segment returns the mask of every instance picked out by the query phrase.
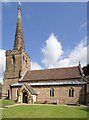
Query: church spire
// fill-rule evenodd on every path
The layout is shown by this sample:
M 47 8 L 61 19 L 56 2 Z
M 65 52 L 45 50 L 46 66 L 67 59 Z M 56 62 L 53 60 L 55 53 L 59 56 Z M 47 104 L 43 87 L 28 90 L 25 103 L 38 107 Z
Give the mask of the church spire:
M 14 46 L 14 50 L 24 50 L 25 49 L 24 46 L 24 38 L 22 28 L 22 23 L 21 12 L 20 3 L 18 7 L 18 12 L 17 23 L 15 37 Z

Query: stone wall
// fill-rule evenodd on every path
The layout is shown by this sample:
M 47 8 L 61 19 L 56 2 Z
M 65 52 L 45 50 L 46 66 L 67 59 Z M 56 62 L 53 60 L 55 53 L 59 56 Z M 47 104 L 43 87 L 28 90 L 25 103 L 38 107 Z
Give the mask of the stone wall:
M 38 93 L 37 100 L 39 102 L 44 102 L 45 100 L 49 102 L 55 102 L 59 101 L 59 103 L 80 103 L 80 104 L 85 102 L 84 97 L 84 95 L 85 87 L 81 85 L 82 86 L 76 86 L 78 85 L 74 86 L 50 86 L 46 87 L 48 86 L 34 87 L 34 90 Z M 74 97 L 69 97 L 69 91 L 70 87 L 73 87 L 75 92 L 74 93 Z M 53 88 L 54 88 L 55 94 L 54 92 L 54 97 L 50 97 L 50 89 Z
M 38 94 L 36 98 L 36 102 L 39 102 L 44 103 L 46 101 L 51 103 L 55 103 L 60 102 L 58 103 L 73 104 L 79 104 L 77 103 L 82 104 L 86 103 L 85 102 L 85 95 L 84 97 L 85 91 L 85 86 L 83 85 L 70 86 L 72 85 L 68 86 L 40 86 L 36 87 L 38 86 L 33 87 L 33 88 Z M 18 87 L 16 88 L 17 87 L 13 88 L 12 89 L 12 100 L 16 100 L 17 98 L 17 91 Z M 69 97 L 69 90 L 71 87 L 74 88 L 74 97 Z M 50 97 L 50 89 L 53 88 L 54 88 L 54 97 Z M 22 100 L 22 97 L 21 98 Z
M 17 93 L 18 88 L 14 88 L 12 89 L 11 87 L 11 99 L 17 101 L 18 96 Z
M 10 94 L 9 99 L 11 99 L 11 94 L 10 90 L 11 92 L 10 87 L 10 85 L 18 82 L 18 79 L 4 79 L 3 82 L 2 94 L 2 98 L 7 98 L 8 96 L 8 91 L 9 89 L 9 94 Z
M 19 80 L 27 70 L 30 70 L 31 66 L 31 62 L 30 58 L 25 51 L 10 50 L 7 50 L 6 53 L 6 69 L 4 73 L 3 87 L 2 92 L 2 98 L 7 98 L 8 96 L 8 90 L 10 90 L 10 85 L 18 82 Z

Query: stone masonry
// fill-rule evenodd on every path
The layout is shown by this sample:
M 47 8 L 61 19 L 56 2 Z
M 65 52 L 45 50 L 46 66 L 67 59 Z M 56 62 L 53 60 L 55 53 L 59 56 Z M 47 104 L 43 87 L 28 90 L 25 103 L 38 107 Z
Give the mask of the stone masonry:
M 17 24 L 15 38 L 14 46 L 13 50 L 7 50 L 6 53 L 6 69 L 4 75 L 3 85 L 2 96 L 4 98 L 8 97 L 8 94 L 10 94 L 10 85 L 18 82 L 18 81 L 25 73 L 26 72 L 31 69 L 31 62 L 30 58 L 26 52 L 25 53 L 24 43 L 24 39 L 23 35 L 22 26 L 21 13 L 20 13 L 21 11 L 19 6 L 18 8 L 18 15 Z

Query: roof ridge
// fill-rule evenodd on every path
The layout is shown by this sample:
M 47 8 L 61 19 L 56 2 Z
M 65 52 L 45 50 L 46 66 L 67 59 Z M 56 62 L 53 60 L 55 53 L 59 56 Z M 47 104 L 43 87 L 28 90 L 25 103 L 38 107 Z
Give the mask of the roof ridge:
M 56 68 L 52 68 L 44 69 L 32 70 L 30 71 L 40 71 L 49 70 L 62 69 L 74 68 L 78 68 L 78 65 L 76 66 L 64 67 Z

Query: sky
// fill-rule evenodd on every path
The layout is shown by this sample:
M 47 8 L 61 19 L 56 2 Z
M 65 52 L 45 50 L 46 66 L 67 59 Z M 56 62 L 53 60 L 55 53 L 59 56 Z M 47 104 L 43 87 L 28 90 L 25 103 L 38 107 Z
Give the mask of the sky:
M 73 66 L 78 65 L 79 61 L 80 61 L 82 66 L 86 65 L 87 63 L 87 3 L 85 2 L 57 2 L 59 3 L 53 2 L 33 2 L 22 2 L 21 5 L 22 25 L 23 25 L 24 39 L 26 52 L 28 53 L 31 58 L 32 62 L 32 69 L 44 69 L 48 68 L 65 67 Z M 11 3 L 13 2 L 9 2 L 7 3 L 3 3 L 2 6 L 2 48 L 0 48 L 0 57 L 2 58 L 0 61 L 0 77 L 1 81 L 3 79 L 3 75 L 5 68 L 5 50 L 13 49 L 16 26 L 17 18 L 18 7 L 18 3 L 17 2 Z

